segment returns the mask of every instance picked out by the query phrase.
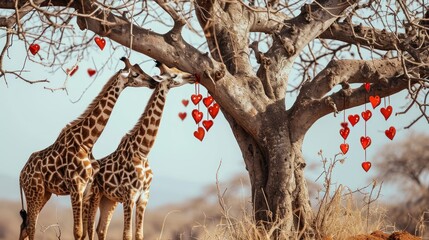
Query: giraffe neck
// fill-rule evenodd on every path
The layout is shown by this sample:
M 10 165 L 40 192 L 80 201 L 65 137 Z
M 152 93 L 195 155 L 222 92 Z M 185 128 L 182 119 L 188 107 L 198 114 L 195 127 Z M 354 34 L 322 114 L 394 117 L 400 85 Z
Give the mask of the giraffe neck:
M 103 131 L 112 112 L 114 106 L 120 94 L 125 87 L 125 84 L 119 81 L 119 73 L 113 76 L 105 85 L 98 95 L 87 108 L 85 112 L 77 119 L 69 124 L 63 131 L 63 132 L 71 134 L 76 138 L 77 138 L 81 145 L 91 148 L 99 138 Z
M 137 152 L 147 157 L 155 141 L 162 115 L 165 104 L 167 94 L 169 90 L 168 85 L 167 87 L 168 82 L 164 81 L 159 84 L 158 85 L 152 94 L 143 113 L 135 126 L 127 136 L 128 143 L 131 148 L 133 148 L 134 152 Z

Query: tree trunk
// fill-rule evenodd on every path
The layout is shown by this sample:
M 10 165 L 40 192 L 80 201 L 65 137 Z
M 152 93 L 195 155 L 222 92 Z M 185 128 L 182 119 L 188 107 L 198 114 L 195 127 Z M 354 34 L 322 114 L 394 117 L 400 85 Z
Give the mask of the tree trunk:
M 302 146 L 304 135 L 296 136 L 296 131 L 290 127 L 289 123 L 281 120 L 288 119 L 287 111 L 278 111 L 268 110 L 262 119 L 267 123 L 261 124 L 264 126 L 258 139 L 255 139 L 242 128 L 236 121 L 226 114 L 225 115 L 231 127 L 242 152 L 251 183 L 252 191 L 252 201 L 254 209 L 256 222 L 260 225 L 262 225 L 268 230 L 274 226 L 279 227 L 276 231 L 275 237 L 301 239 L 305 239 L 312 236 L 312 228 L 311 224 L 313 219 L 309 198 L 308 190 L 304 175 L 304 169 L 306 165 L 302 155 Z M 305 132 L 301 128 L 299 132 Z

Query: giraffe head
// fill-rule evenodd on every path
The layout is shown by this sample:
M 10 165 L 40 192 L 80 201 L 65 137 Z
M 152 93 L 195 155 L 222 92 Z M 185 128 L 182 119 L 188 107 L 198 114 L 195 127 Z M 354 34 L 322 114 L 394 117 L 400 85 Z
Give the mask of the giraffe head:
M 156 60 L 156 65 L 160 70 L 160 75 L 158 75 L 153 77 L 155 81 L 162 82 L 167 85 L 168 88 L 172 88 L 181 86 L 187 84 L 191 84 L 196 82 L 196 77 L 192 74 L 184 72 L 181 71 L 176 68 L 170 68 L 168 67 L 164 64 L 157 61 Z
M 131 87 L 147 87 L 152 89 L 155 88 L 158 83 L 157 81 L 156 81 L 142 70 L 138 64 L 131 65 L 130 60 L 122 56 L 121 60 L 125 63 L 125 68 L 121 70 L 120 69 L 119 75 L 118 75 L 121 80 L 125 81 L 125 85 Z

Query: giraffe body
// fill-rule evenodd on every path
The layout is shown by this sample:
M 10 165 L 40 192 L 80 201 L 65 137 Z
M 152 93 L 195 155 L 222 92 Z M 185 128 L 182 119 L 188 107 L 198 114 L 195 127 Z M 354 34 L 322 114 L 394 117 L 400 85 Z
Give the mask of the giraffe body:
M 166 99 L 166 96 L 170 88 L 180 86 L 186 83 L 191 83 L 195 80 L 193 76 L 189 74 L 178 75 L 165 72 L 160 72 L 164 75 L 154 77 L 154 79 L 161 81 L 154 91 L 148 103 L 144 112 L 135 126 L 130 133 L 124 136 L 115 152 L 99 160 L 100 170 L 94 175 L 94 183 L 91 189 L 91 194 L 88 201 L 88 211 L 84 211 L 89 214 L 88 221 L 88 236 L 93 240 L 94 225 L 96 212 L 98 206 L 100 209 L 100 217 L 97 229 L 98 239 L 101 240 L 106 238 L 108 227 L 114 210 L 118 202 L 123 203 L 124 211 L 124 224 L 123 239 L 128 240 L 132 239 L 132 227 L 131 220 L 134 207 L 136 207 L 136 235 L 135 239 L 139 240 L 143 239 L 143 228 L 144 214 L 149 196 L 149 189 L 153 174 L 147 157 L 155 141 L 162 115 Z
M 74 226 L 74 239 L 83 239 L 82 214 L 84 192 L 94 173 L 98 168 L 98 162 L 92 160 L 92 148 L 106 125 L 113 108 L 122 90 L 129 86 L 141 87 L 143 86 L 153 88 L 156 84 L 154 80 L 146 74 L 137 65 L 131 66 L 128 59 L 122 58 L 127 67 L 114 75 L 106 84 L 104 88 L 80 117 L 63 128 L 55 142 L 50 146 L 31 155 L 21 171 L 20 178 L 20 185 L 27 203 L 27 212 L 20 210 L 24 221 L 21 226 L 20 239 L 34 239 L 36 222 L 40 211 L 52 195 L 70 195 L 73 210 Z

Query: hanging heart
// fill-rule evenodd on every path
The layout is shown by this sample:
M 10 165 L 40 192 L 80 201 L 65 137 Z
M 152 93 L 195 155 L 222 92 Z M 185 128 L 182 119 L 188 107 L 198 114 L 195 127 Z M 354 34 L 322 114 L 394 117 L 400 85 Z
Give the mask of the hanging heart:
M 75 66 L 71 69 L 67 69 L 66 72 L 69 76 L 73 76 L 78 69 L 78 66 L 77 65 Z
M 90 69 L 90 67 L 87 71 L 88 74 L 91 78 L 96 72 L 96 70 L 94 69 Z
M 208 132 L 211 127 L 212 127 L 214 122 L 211 120 L 203 120 L 202 124 L 206 130 Z
M 183 98 L 182 103 L 186 108 L 188 106 L 189 102 L 189 100 L 185 99 L 184 100 Z
M 195 108 L 192 112 L 192 116 L 196 123 L 197 124 L 201 121 L 203 117 L 203 113 L 199 111 L 196 109 Z
M 356 115 L 350 115 L 349 114 L 348 119 L 352 126 L 354 126 L 358 123 L 360 118 L 358 114 L 354 114 Z
M 341 125 L 342 128 L 348 128 L 348 123 L 346 122 L 342 122 Z
M 370 170 L 371 166 L 371 162 L 367 161 L 362 163 L 362 168 L 367 172 Z
M 363 83 L 364 87 L 368 93 L 370 92 L 370 88 L 371 84 L 369 83 L 364 83 L 364 85 Z
M 198 127 L 197 131 L 194 131 L 194 136 L 201 141 L 204 139 L 205 133 L 204 129 L 202 127 Z
M 372 112 L 369 110 L 367 110 L 361 113 L 362 117 L 365 121 L 368 121 L 372 116 Z
M 396 133 L 396 131 L 395 127 L 391 126 L 388 130 L 385 130 L 385 134 L 390 140 L 394 140 L 393 139 Z
M 105 46 L 106 42 L 104 38 L 96 37 L 95 36 L 94 40 L 100 49 L 103 50 Z
M 371 96 L 369 97 L 369 101 L 370 101 L 373 108 L 375 109 L 381 102 L 381 100 L 379 96 L 377 95 L 375 96 Z
M 346 143 L 342 143 L 344 144 L 340 144 L 340 148 L 342 153 L 345 154 L 347 153 L 349 149 L 349 145 Z
M 215 103 L 213 105 L 208 108 L 208 111 L 210 115 L 213 119 L 216 118 L 216 117 L 218 114 L 220 108 L 219 104 Z
M 186 118 L 187 114 L 186 112 L 180 112 L 178 115 L 179 117 L 182 121 Z
M 392 106 L 388 105 L 390 106 L 388 106 L 385 108 L 381 108 L 380 111 L 384 117 L 386 121 L 389 118 L 392 113 L 393 109 Z
M 348 128 L 342 128 L 344 129 L 340 129 L 340 135 L 344 138 L 342 139 L 346 140 L 350 132 L 350 129 Z
M 360 139 L 361 144 L 363 148 L 364 149 L 365 149 L 371 145 L 371 138 L 368 136 L 364 137 L 363 135 Z
M 29 49 L 30 52 L 34 55 L 36 55 L 40 49 L 40 46 L 37 44 L 30 44 Z
M 205 97 L 203 100 L 204 105 L 207 107 L 208 107 L 212 104 L 214 100 L 212 96 L 207 96 L 209 97 Z
M 202 99 L 202 95 L 200 94 L 192 94 L 191 97 L 191 101 L 195 104 L 193 105 L 197 105 Z

